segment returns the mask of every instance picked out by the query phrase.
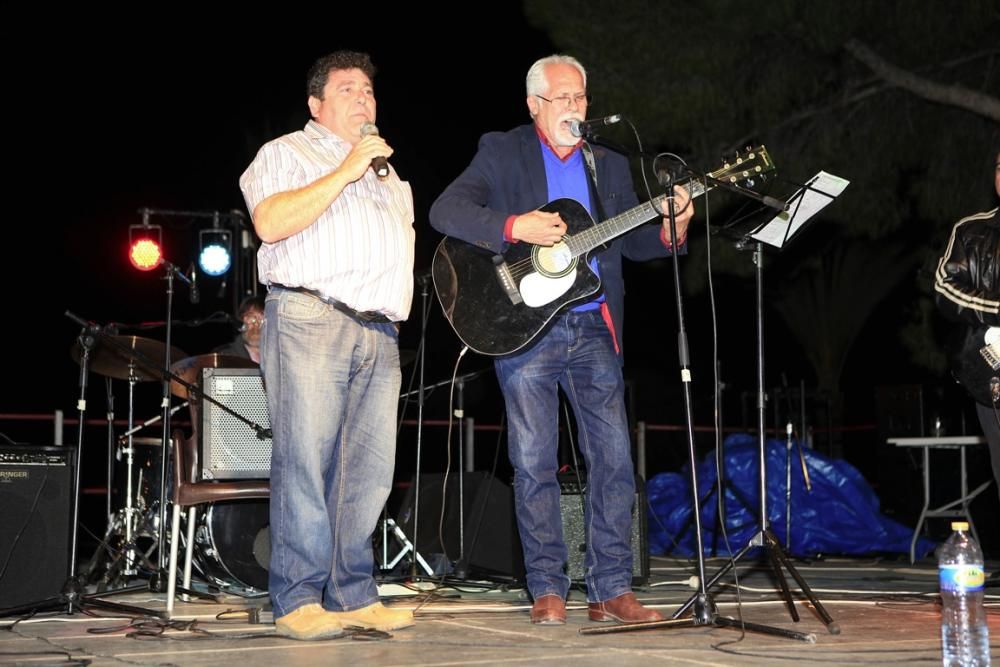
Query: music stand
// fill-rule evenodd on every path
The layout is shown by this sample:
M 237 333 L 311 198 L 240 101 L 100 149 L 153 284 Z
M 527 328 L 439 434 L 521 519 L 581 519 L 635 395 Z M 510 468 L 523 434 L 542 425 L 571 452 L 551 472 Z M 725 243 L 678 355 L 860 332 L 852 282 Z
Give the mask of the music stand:
M 694 594 L 667 620 L 625 624 L 604 628 L 582 628 L 579 634 L 606 634 L 658 628 L 710 625 L 735 628 L 808 642 L 815 642 L 815 635 L 719 616 L 709 590 L 754 548 L 763 546 L 793 622 L 800 620 L 781 568 L 785 568 L 802 589 L 831 634 L 840 634 L 840 627 L 830 616 L 802 577 L 791 564 L 769 526 L 767 515 L 764 380 L 763 279 L 763 246 L 765 242 L 780 249 L 819 211 L 839 195 L 848 184 L 846 180 L 821 171 L 784 202 L 779 213 L 750 232 L 747 237 L 756 240 L 754 251 L 756 298 L 758 420 L 760 502 L 760 530 L 752 536 L 746 545 L 706 582 L 697 481 L 690 413 L 688 380 L 684 382 L 685 404 L 688 414 L 688 434 L 692 485 L 693 489 L 697 555 L 700 590 Z M 679 290 L 677 260 L 674 256 L 678 312 L 682 311 Z M 681 318 L 682 367 L 686 357 L 686 342 Z M 774 201 L 753 193 L 753 198 L 776 208 Z M 671 239 L 675 240 L 673 215 L 671 215 Z M 693 606 L 692 617 L 679 618 Z M 718 183 L 726 189 L 734 189 Z

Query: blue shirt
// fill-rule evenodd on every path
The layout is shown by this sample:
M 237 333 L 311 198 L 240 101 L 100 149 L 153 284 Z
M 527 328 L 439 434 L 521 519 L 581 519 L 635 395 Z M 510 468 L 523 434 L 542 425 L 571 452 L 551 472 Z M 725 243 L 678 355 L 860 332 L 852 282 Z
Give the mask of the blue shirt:
M 546 143 L 540 139 L 547 184 L 549 202 L 562 197 L 578 201 L 592 216 L 591 199 L 583 153 L 578 147 L 564 160 L 558 157 Z M 596 299 L 573 308 L 576 312 L 598 309 L 605 299 L 603 291 Z M 598 263 L 595 256 L 589 263 L 592 270 L 599 275 Z

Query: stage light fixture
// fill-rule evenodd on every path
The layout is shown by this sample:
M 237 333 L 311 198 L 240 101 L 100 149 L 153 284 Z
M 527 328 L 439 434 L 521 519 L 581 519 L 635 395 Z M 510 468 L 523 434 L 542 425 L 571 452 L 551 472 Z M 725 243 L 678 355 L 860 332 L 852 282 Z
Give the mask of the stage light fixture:
M 136 269 L 143 271 L 150 271 L 156 269 L 163 262 L 162 241 L 162 231 L 161 226 L 145 224 L 129 225 L 129 260 Z
M 222 229 L 217 226 L 199 231 L 199 266 L 204 274 L 212 276 L 220 276 L 226 273 L 232 265 L 231 246 L 231 234 L 229 230 Z

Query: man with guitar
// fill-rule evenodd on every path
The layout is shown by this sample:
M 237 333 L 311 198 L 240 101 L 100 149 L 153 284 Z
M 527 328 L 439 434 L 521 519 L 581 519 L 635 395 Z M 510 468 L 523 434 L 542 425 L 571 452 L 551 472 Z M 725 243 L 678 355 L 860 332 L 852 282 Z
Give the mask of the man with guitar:
M 431 208 L 430 221 L 437 230 L 495 255 L 496 270 L 510 286 L 504 303 L 481 303 L 481 311 L 524 303 L 529 329 L 537 322 L 539 328 L 524 337 L 525 342 L 508 348 L 470 347 L 496 356 L 495 368 L 506 401 L 509 429 L 509 456 L 515 472 L 515 508 L 524 551 L 528 589 L 534 601 L 530 617 L 532 624 L 564 624 L 570 580 L 565 572 L 568 551 L 562 538 L 558 470 L 558 390 L 561 386 L 576 415 L 580 446 L 587 464 L 585 574 L 590 620 L 629 622 L 660 620 L 662 615 L 641 605 L 632 592 L 631 510 L 635 495 L 621 366 L 623 305 L 622 256 L 641 261 L 670 255 L 669 223 L 637 226 L 577 261 L 570 236 L 586 236 L 589 218 L 576 235 L 576 222 L 557 210 L 537 210 L 548 202 L 572 200 L 600 222 L 639 205 L 624 156 L 574 137 L 570 122 L 585 120 L 588 106 L 585 69 L 572 57 L 557 55 L 538 60 L 526 74 L 527 106 L 533 122 L 504 133 L 484 134 L 470 166 L 444 191 Z M 678 242 L 683 244 L 694 207 L 686 190 L 677 187 L 648 218 L 661 216 L 673 204 Z M 517 247 L 531 247 L 532 258 L 507 264 L 500 254 Z M 499 336 L 524 325 L 506 317 L 496 328 Z M 434 269 L 439 298 L 448 287 L 449 277 Z M 535 261 L 539 270 L 527 276 L 525 267 Z M 539 288 L 524 286 L 538 275 Z
M 954 226 L 945 251 L 939 262 L 935 277 L 936 302 L 940 310 L 950 318 L 964 323 L 967 327 L 964 344 L 955 364 L 955 374 L 977 402 L 977 413 L 988 442 L 995 481 L 1000 492 L 1000 209 L 995 208 L 962 219 Z M 1000 152 L 997 152 L 995 167 L 995 190 L 1000 198 Z

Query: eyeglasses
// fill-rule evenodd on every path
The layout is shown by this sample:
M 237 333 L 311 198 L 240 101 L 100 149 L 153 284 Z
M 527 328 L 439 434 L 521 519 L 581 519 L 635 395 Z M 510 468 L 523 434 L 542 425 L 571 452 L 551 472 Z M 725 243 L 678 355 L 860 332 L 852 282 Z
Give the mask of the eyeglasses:
M 591 104 L 593 100 L 591 95 L 587 94 L 568 95 L 563 95 L 550 99 L 538 94 L 534 95 L 542 100 L 561 108 L 568 109 L 575 103 L 578 107 Z
M 264 317 L 254 317 L 248 318 L 244 320 L 244 326 L 248 328 L 257 328 L 261 327 L 264 322 Z

